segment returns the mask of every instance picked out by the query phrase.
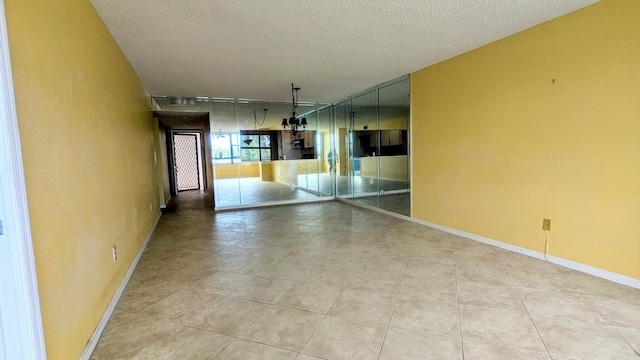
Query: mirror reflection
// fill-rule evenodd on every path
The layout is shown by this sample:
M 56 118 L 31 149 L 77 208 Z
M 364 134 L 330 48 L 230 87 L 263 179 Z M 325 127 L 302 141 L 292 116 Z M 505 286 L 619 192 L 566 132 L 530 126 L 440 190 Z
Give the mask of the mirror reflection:
M 239 206 L 313 200 L 337 197 L 409 216 L 409 99 L 408 76 L 377 86 L 367 91 L 334 104 L 299 102 L 277 102 L 233 99 L 200 98 L 194 103 L 177 102 L 169 97 L 153 97 L 160 109 L 167 112 L 205 112 L 209 114 L 210 164 L 213 181 L 215 207 L 219 209 Z

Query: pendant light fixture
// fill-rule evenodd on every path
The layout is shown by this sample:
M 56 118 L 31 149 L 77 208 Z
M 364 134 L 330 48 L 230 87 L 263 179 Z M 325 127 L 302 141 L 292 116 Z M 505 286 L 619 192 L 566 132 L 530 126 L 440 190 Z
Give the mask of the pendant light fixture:
M 282 122 L 282 126 L 285 132 L 290 133 L 295 136 L 305 131 L 307 124 L 307 120 L 305 117 L 299 118 L 297 113 L 298 101 L 298 93 L 300 89 L 299 87 L 294 87 L 294 83 L 291 84 L 292 92 L 292 109 L 289 115 L 289 118 L 283 118 Z M 290 130 L 287 130 L 287 126 L 288 126 Z

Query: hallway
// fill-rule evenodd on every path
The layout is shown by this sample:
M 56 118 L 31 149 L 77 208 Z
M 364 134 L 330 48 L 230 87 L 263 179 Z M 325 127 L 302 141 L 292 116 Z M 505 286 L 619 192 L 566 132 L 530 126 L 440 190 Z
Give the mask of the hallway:
M 98 359 L 262 359 L 332 360 L 339 359 L 393 360 L 400 359 L 640 359 L 640 291 L 390 216 L 335 201 L 214 213 L 207 196 L 199 192 L 183 192 L 168 206 L 91 358 Z

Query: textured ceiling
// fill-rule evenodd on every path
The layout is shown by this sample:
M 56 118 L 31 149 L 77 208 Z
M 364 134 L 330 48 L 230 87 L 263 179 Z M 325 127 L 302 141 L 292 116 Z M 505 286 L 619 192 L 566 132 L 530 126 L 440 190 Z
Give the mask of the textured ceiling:
M 300 101 L 335 101 L 380 83 L 431 65 L 591 4 L 599 0 L 394 0 L 382 1 L 360 0 L 258 0 L 90 0 L 93 4 L 149 91 L 158 95 L 230 97 L 272 100 L 289 100 L 291 81 L 301 88 Z

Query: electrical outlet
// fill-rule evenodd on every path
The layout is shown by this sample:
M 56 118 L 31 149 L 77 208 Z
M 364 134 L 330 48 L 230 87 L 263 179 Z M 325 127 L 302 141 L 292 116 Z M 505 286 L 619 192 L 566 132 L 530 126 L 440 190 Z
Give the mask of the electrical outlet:
M 153 203 L 151 203 L 149 204 L 150 212 L 153 212 Z
M 117 248 L 115 244 L 112 249 L 112 252 L 113 262 L 116 262 L 117 260 Z
M 543 219 L 543 222 L 542 229 L 546 231 L 550 231 L 551 229 L 551 220 L 549 219 Z

